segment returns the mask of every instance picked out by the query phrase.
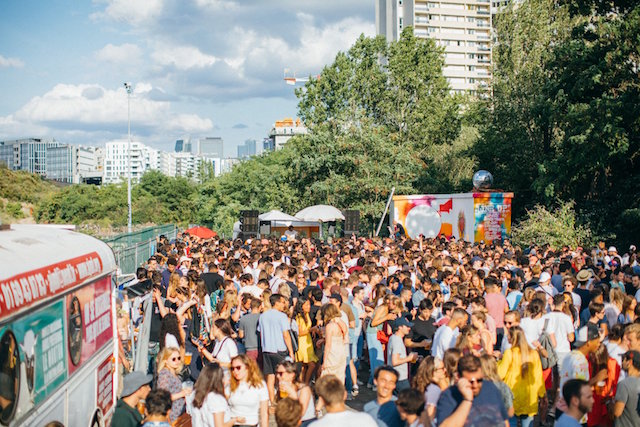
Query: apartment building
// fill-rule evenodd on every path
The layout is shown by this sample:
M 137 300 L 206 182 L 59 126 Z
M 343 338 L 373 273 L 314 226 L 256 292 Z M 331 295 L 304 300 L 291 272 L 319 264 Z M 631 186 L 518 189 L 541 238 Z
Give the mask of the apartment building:
M 404 27 L 412 26 L 417 37 L 433 38 L 439 46 L 443 46 L 445 50 L 445 63 L 442 74 L 449 80 L 452 92 L 476 94 L 488 88 L 491 78 L 491 0 L 377 0 L 375 5 L 377 34 L 384 35 L 388 41 L 397 41 Z
M 268 147 L 275 150 L 281 149 L 288 140 L 295 135 L 302 134 L 306 134 L 307 130 L 299 118 L 294 119 L 292 118 L 283 118 L 285 119 L 276 121 L 269 134 L 269 138 L 271 142 Z M 267 145 L 264 143 L 264 149 L 267 150 Z
M 105 147 L 104 162 L 104 175 L 103 182 L 106 184 L 126 181 L 128 176 L 128 141 L 113 141 L 106 143 Z M 147 146 L 139 142 L 131 142 L 131 175 L 132 181 L 138 181 L 147 170 L 158 169 L 159 163 L 159 156 L 158 151 Z

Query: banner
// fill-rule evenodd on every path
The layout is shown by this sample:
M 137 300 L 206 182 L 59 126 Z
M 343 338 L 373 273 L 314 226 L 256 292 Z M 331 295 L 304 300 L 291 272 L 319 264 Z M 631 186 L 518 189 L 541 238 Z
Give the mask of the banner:
M 392 198 L 393 204 L 391 217 L 394 222 L 402 225 L 408 237 L 415 239 L 422 235 L 427 238 L 443 237 L 461 239 L 472 242 L 484 241 L 488 242 L 508 238 L 511 232 L 511 203 L 514 193 L 489 193 L 432 194 L 424 195 L 399 195 Z
M 481 241 L 490 242 L 496 240 L 500 240 L 509 237 L 511 233 L 511 207 L 512 195 L 509 193 L 474 193 L 474 215 L 475 219 L 474 236 L 476 242 Z
M 102 273 L 103 262 L 97 252 L 92 252 L 85 255 L 54 264 L 14 276 L 0 281 L 0 317 L 5 317 L 22 309 L 61 293 L 83 282 L 92 277 L 96 277 Z
M 13 338 L 17 341 L 20 365 L 20 369 L 12 372 L 25 373 L 22 375 L 18 374 L 14 380 L 19 376 L 19 390 L 25 384 L 30 397 L 30 402 L 37 405 L 67 379 L 65 335 L 63 318 L 64 314 L 63 301 L 61 300 L 55 303 L 11 324 L 1 331 L 2 337 L 0 352 L 0 360 L 5 359 L 6 355 L 12 353 L 15 343 L 11 343 Z
M 97 376 L 97 406 L 101 409 L 103 414 L 107 414 L 113 403 L 113 364 L 110 356 L 98 367 Z
M 67 323 L 68 366 L 70 375 L 103 346 L 107 343 L 112 342 L 113 334 L 111 315 L 111 279 L 106 277 L 71 294 L 66 297 Z

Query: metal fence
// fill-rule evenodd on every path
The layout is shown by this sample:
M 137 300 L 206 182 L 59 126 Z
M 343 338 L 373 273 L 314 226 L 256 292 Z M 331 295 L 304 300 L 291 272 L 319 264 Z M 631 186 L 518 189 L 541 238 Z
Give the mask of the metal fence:
M 104 240 L 113 249 L 120 275 L 134 274 L 137 268 L 156 252 L 156 238 L 160 235 L 164 235 L 170 240 L 176 238 L 178 231 L 178 227 L 174 224 L 170 224 L 160 226 L 150 227 L 136 232 L 126 233 Z

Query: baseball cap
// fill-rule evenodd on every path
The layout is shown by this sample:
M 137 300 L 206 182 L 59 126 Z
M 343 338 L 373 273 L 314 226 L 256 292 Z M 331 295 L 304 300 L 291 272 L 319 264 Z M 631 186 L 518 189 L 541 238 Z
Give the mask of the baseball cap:
M 539 283 L 543 283 L 547 282 L 551 280 L 551 277 L 549 273 L 545 271 L 541 273 L 539 279 Z
M 396 330 L 401 326 L 413 327 L 414 324 L 406 319 L 405 317 L 401 316 L 400 317 L 396 319 L 393 323 L 393 329 Z
M 640 369 L 640 352 L 632 350 L 630 350 L 623 354 L 622 357 L 623 360 L 631 360 L 633 365 L 636 369 Z
M 588 323 L 588 324 L 579 329 L 576 335 L 575 341 L 574 343 L 576 348 L 582 347 L 588 342 L 600 338 L 598 328 L 594 324 Z

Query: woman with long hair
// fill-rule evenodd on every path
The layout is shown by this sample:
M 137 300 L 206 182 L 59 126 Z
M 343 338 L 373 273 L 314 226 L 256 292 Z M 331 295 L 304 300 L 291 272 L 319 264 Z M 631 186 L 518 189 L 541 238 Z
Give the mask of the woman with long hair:
M 369 354 L 370 370 L 369 385 L 373 387 L 373 379 L 376 368 L 384 364 L 384 356 L 385 354 L 382 342 L 378 338 L 378 333 L 383 333 L 383 329 L 386 321 L 393 320 L 397 318 L 396 314 L 389 311 L 389 307 L 387 303 L 388 299 L 386 295 L 386 288 L 382 285 L 377 285 L 375 289 L 375 293 L 373 306 L 374 310 L 370 321 L 365 330 L 365 335 Z M 380 304 L 376 304 L 378 300 L 384 301 Z
M 447 377 L 451 385 L 455 384 L 458 379 L 458 375 L 457 368 L 459 359 L 462 357 L 462 351 L 459 349 L 454 347 L 446 350 L 443 355 L 443 362 L 445 369 Z
M 479 334 L 481 338 L 481 346 L 486 354 L 493 354 L 493 340 L 492 335 L 486 325 L 486 320 L 487 316 L 485 312 L 480 310 L 477 310 L 472 313 L 471 318 L 471 325 L 477 329 Z
M 231 362 L 231 375 L 229 403 L 232 417 L 241 417 L 245 418 L 245 425 L 268 427 L 268 414 L 269 396 L 266 385 L 261 372 L 256 363 L 246 355 L 242 354 L 234 357 Z
M 202 356 L 204 358 L 210 362 L 216 362 L 220 364 L 224 370 L 228 372 L 229 367 L 231 363 L 232 358 L 238 354 L 237 346 L 232 337 L 233 331 L 229 322 L 227 319 L 218 319 L 212 324 L 211 331 L 211 336 L 215 339 L 212 351 L 210 351 L 205 347 L 198 343 L 198 350 Z
M 313 393 L 310 387 L 306 384 L 299 381 L 299 365 L 289 361 L 284 361 L 279 364 L 276 369 L 277 387 L 277 399 L 282 399 L 287 397 L 299 401 L 302 406 L 302 420 L 301 427 L 308 426 L 311 422 L 315 420 L 315 409 Z
M 476 356 L 480 356 L 483 350 L 482 345 L 482 339 L 478 329 L 472 325 L 467 325 L 461 329 L 460 334 L 457 339 L 456 343 L 456 347 L 462 351 L 463 355 L 467 355 L 471 354 Z
M 540 357 L 537 351 L 529 346 L 523 330 L 518 325 L 508 329 L 508 339 L 511 347 L 504 352 L 503 357 L 498 364 L 498 375 L 511 389 L 515 395 L 513 404 L 515 415 L 509 420 L 512 427 L 517 427 L 518 419 L 523 427 L 529 427 L 533 421 L 533 417 L 538 411 L 540 399 L 546 399 L 546 391 L 543 379 Z
M 295 307 L 293 316 L 298 328 L 298 349 L 295 355 L 296 361 L 302 364 L 302 368 L 301 377 L 304 383 L 309 384 L 319 358 L 315 354 L 314 346 L 311 333 L 312 323 L 310 316 L 311 302 L 306 298 L 301 296 L 298 300 Z
M 191 393 L 191 389 L 182 387 L 182 380 L 179 375 L 183 367 L 180 349 L 170 347 L 166 347 L 157 355 L 157 387 L 169 391 L 171 394 L 172 405 L 170 415 L 170 419 L 172 423 L 176 421 L 179 416 L 185 411 L 185 397 Z
M 588 413 L 587 425 L 590 427 L 601 426 L 612 426 L 612 417 L 606 404 L 614 399 L 617 391 L 617 385 L 619 378 L 621 369 L 616 360 L 609 355 L 606 345 L 601 343 L 597 350 L 588 357 L 590 376 L 593 379 L 601 370 L 607 370 L 607 375 L 606 379 L 595 384 L 593 390 L 594 403 L 591 412 Z
M 333 304 L 326 304 L 322 309 L 323 320 L 325 327 L 325 342 L 321 376 L 333 374 L 343 382 L 345 381 L 345 375 L 347 354 L 346 353 L 347 349 L 345 345 L 347 338 L 348 328 L 341 319 L 341 313 L 339 308 Z
M 437 423 L 435 416 L 437 403 L 442 391 L 449 387 L 450 382 L 443 362 L 431 356 L 426 356 L 419 365 L 415 376 L 413 379 L 413 387 L 424 394 L 427 413 L 430 419 Z
M 225 396 L 224 383 L 224 374 L 219 364 L 214 363 L 204 366 L 195 384 L 193 392 L 187 398 L 187 412 L 191 417 L 192 427 L 229 427 L 246 422 L 242 417 L 231 418 L 229 405 Z
M 622 311 L 624 302 L 624 298 L 625 294 L 618 288 L 612 288 L 609 293 L 609 302 L 606 302 L 604 310 L 605 312 L 605 317 L 607 321 L 609 329 L 618 322 L 618 318 Z
M 514 396 L 513 392 L 507 384 L 502 381 L 498 374 L 497 362 L 494 356 L 490 354 L 483 354 L 480 358 L 482 371 L 485 379 L 493 382 L 501 393 L 502 399 L 509 416 L 513 418 L 514 412 L 513 402 Z
M 167 347 L 173 347 L 178 348 L 184 353 L 186 334 L 177 315 L 174 313 L 168 313 L 161 319 L 160 336 L 159 345 L 161 350 Z
M 627 324 L 632 323 L 636 320 L 636 316 L 635 311 L 637 304 L 637 300 L 631 295 L 625 295 L 623 301 L 622 310 L 618 318 L 618 324 Z

